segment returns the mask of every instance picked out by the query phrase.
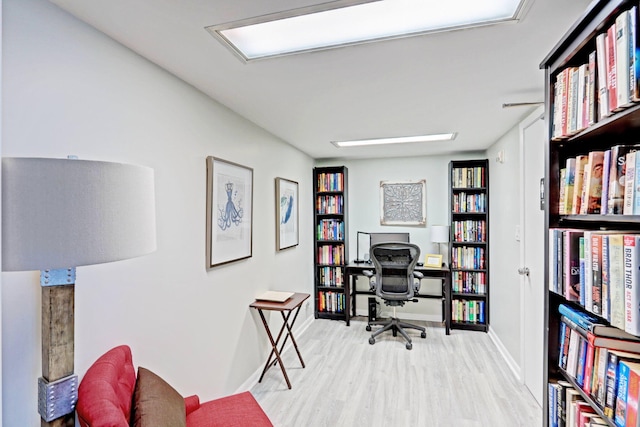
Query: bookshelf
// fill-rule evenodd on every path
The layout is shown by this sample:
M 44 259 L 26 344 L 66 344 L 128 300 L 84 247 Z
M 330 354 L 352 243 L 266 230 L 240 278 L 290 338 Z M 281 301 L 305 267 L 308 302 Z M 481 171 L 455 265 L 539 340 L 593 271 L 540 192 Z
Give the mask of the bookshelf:
M 451 305 L 448 309 L 452 312 L 451 328 L 482 331 L 487 332 L 489 323 L 489 223 L 488 162 L 485 158 L 478 160 L 454 161 L 449 163 L 450 195 L 450 246 L 451 293 L 450 297 Z
M 615 426 L 615 409 L 608 408 L 600 390 L 608 385 L 614 386 L 616 379 L 607 380 L 600 369 L 617 372 L 614 351 L 619 342 L 600 346 L 596 341 L 602 333 L 612 333 L 627 344 L 637 339 L 638 332 L 625 318 L 640 315 L 625 312 L 625 303 L 640 296 L 640 280 L 625 275 L 625 262 L 629 265 L 629 273 L 639 266 L 638 259 L 630 260 L 624 258 L 633 245 L 626 245 L 624 237 L 640 234 L 640 212 L 624 211 L 627 200 L 640 200 L 640 194 L 633 194 L 639 180 L 630 186 L 618 176 L 623 167 L 632 168 L 624 151 L 632 152 L 633 148 L 621 149 L 617 146 L 630 147 L 640 143 L 640 105 L 637 101 L 640 64 L 634 64 L 634 53 L 638 34 L 638 3 L 626 0 L 594 0 L 542 62 L 546 80 L 545 120 L 547 124 L 545 187 L 545 304 L 544 369 L 545 377 L 543 418 L 545 426 L 553 425 L 562 401 L 557 401 L 568 390 L 586 403 L 585 410 L 596 414 L 610 426 Z M 587 156 L 581 174 L 579 165 L 581 156 Z M 574 313 L 574 324 L 566 314 L 568 308 Z M 620 194 L 621 188 L 631 190 L 630 195 Z M 633 399 L 631 392 L 619 399 Z M 640 345 L 632 346 L 640 354 Z
M 345 288 L 346 280 L 345 268 L 348 263 L 347 240 L 348 233 L 347 224 L 347 187 L 348 171 L 346 167 L 338 166 L 336 167 L 317 167 L 313 169 L 314 196 L 314 235 L 315 317 L 320 318 L 340 320 L 347 320 Z

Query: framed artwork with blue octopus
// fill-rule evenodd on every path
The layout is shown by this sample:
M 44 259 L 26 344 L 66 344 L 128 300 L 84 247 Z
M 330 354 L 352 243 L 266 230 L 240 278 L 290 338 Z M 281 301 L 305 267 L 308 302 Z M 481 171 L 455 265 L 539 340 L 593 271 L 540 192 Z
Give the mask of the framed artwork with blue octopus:
M 299 244 L 299 231 L 298 208 L 299 204 L 298 183 L 293 181 L 282 178 L 275 178 L 276 194 L 276 248 L 278 251 L 296 246 Z
M 252 257 L 252 227 L 253 169 L 248 167 L 214 157 L 210 155 L 207 159 L 207 221 L 206 264 L 208 268 Z

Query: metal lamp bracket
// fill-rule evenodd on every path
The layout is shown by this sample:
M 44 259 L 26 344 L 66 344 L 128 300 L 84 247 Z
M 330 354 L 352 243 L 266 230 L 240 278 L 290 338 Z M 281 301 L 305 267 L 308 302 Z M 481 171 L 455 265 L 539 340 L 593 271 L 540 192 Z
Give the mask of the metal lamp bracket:
M 42 287 L 50 286 L 54 286 L 74 284 L 76 279 L 76 270 L 74 266 L 73 268 L 59 269 L 42 270 L 40 276 L 40 283 Z

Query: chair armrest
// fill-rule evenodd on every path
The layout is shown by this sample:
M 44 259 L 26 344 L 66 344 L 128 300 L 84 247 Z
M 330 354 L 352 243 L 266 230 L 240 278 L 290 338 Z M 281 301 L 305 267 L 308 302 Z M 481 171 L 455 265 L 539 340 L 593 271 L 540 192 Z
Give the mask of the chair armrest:
M 414 271 L 413 274 L 414 278 L 421 279 L 425 278 L 424 277 L 423 273 L 416 271 Z
M 187 415 L 196 410 L 200 407 L 200 404 L 198 395 L 193 395 L 184 398 L 186 413 Z
M 362 270 L 362 274 L 370 279 L 374 276 L 374 272 L 370 270 L 364 270 L 363 272 Z

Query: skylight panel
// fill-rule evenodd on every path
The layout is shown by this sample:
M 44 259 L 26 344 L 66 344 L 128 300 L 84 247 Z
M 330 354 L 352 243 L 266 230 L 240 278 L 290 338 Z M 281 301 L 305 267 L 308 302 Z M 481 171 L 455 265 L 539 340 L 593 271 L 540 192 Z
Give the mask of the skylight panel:
M 207 27 L 208 31 L 229 46 L 245 60 L 249 60 L 336 47 L 378 40 L 422 34 L 429 32 L 483 25 L 516 19 L 524 0 L 492 0 L 488 1 L 470 0 L 388 0 L 361 2 L 343 0 L 326 4 L 219 25 Z

